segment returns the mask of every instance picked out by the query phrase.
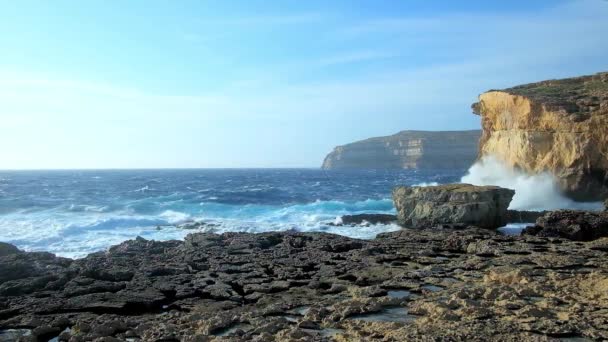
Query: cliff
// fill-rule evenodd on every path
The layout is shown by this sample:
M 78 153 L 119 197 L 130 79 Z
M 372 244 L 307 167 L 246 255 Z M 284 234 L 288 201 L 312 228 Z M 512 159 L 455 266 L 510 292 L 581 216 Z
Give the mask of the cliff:
M 435 169 L 466 168 L 473 164 L 477 155 L 477 146 L 482 131 L 476 130 L 468 131 L 403 131 L 391 136 L 373 138 L 337 147 L 326 157 L 322 165 L 322 169 Z
M 599 73 L 594 75 L 558 80 L 553 80 L 524 85 L 502 90 L 492 90 L 480 95 L 479 102 L 472 105 L 473 112 L 481 116 L 483 132 L 480 142 L 479 156 L 493 155 L 507 164 L 532 174 L 547 171 L 555 175 L 563 191 L 572 198 L 578 200 L 596 200 L 608 198 L 608 73 Z

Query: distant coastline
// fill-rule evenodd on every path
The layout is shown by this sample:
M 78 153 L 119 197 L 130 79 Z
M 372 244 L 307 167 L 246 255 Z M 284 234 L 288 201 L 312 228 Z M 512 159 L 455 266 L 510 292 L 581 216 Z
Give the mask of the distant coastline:
M 477 158 L 478 144 L 481 134 L 481 130 L 464 130 L 462 131 L 403 131 L 393 135 L 372 138 L 336 147 L 332 152 L 327 155 L 322 164 L 322 169 L 328 170 L 335 169 L 465 169 L 471 166 Z

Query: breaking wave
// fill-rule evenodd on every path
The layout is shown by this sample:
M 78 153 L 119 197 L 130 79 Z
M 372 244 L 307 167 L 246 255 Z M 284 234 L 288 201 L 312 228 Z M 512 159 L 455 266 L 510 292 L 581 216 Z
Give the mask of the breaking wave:
M 372 238 L 378 233 L 399 229 L 391 225 L 373 225 L 364 227 L 332 226 L 338 216 L 365 213 L 394 213 L 390 195 L 394 186 L 427 183 L 447 183 L 459 180 L 466 170 L 415 171 L 411 170 L 384 170 L 330 171 L 307 169 L 250 170 L 120 170 L 0 172 L 0 241 L 11 243 L 29 251 L 49 251 L 62 256 L 80 257 L 138 236 L 158 240 L 181 239 L 194 231 L 179 226 L 199 221 L 196 230 L 219 232 L 315 231 L 328 232 L 359 238 Z
M 519 210 L 530 210 L 534 211 L 564 209 L 584 209 L 593 210 L 602 208 L 601 203 L 589 202 L 576 202 L 565 197 L 561 192 L 553 176 L 549 173 L 545 173 L 530 175 L 516 169 L 507 166 L 496 158 L 491 156 L 487 156 L 473 165 L 465 176 L 460 180 L 464 183 L 468 183 L 476 185 L 494 185 L 515 190 L 515 194 L 511 203 L 510 209 Z
M 33 213 L 18 212 L 0 216 L 0 240 L 15 244 L 27 250 L 43 250 L 69 257 L 81 257 L 87 254 L 138 236 L 146 238 L 160 240 L 181 239 L 193 231 L 179 228 L 180 224 L 196 222 L 203 222 L 209 225 L 201 225 L 201 230 L 220 233 L 227 232 L 250 232 L 255 233 L 273 231 L 322 231 L 360 238 L 372 238 L 379 233 L 399 229 L 390 225 L 380 225 L 365 227 L 336 227 L 329 224 L 341 215 L 363 213 L 390 213 L 394 211 L 391 199 L 369 200 L 355 202 L 331 201 L 316 201 L 312 203 L 287 206 L 253 205 L 236 205 L 207 202 L 200 203 L 198 209 L 185 212 L 169 209 L 157 214 L 135 215 L 126 210 L 108 213 L 98 210 L 70 210 L 66 211 L 52 210 Z

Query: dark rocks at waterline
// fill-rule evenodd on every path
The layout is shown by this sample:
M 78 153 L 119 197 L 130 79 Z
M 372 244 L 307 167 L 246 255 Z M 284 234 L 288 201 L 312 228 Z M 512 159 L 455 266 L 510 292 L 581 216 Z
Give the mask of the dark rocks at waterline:
M 418 228 L 431 227 L 440 224 L 459 224 L 472 225 L 484 228 L 496 228 L 506 225 L 508 221 L 507 209 L 515 193 L 513 190 L 492 186 L 476 186 L 468 184 L 447 184 L 438 186 L 418 187 L 397 187 L 393 192 L 393 200 L 398 213 L 398 223 L 405 227 Z
M 545 237 L 558 237 L 578 241 L 589 241 L 598 239 L 604 237 L 608 237 L 608 212 L 581 211 L 571 210 L 558 210 L 549 212 L 537 220 L 535 225 L 525 228 L 522 233 L 524 235 L 531 235 Z
M 388 214 L 358 214 L 356 215 L 345 215 L 341 216 L 337 222 L 330 223 L 329 225 L 340 226 L 346 225 L 349 226 L 363 225 L 370 224 L 374 225 L 379 224 L 389 224 L 397 222 L 397 216 Z
M 215 223 L 200 221 L 188 221 L 190 222 L 185 222 L 178 225 L 177 227 L 181 229 L 192 230 L 203 230 L 207 231 L 212 230 L 220 226 L 219 224 Z
M 534 211 L 512 210 L 507 210 L 507 219 L 508 223 L 531 223 L 536 222 L 536 220 L 550 212 L 548 211 Z
M 525 340 L 563 336 L 608 339 L 608 277 L 607 250 L 600 242 L 576 242 L 531 236 L 503 236 L 491 230 L 466 228 L 462 230 L 407 230 L 382 234 L 373 240 L 359 240 L 330 234 L 289 232 L 256 234 L 234 233 L 219 235 L 207 233 L 190 234 L 184 241 L 155 242 L 139 238 L 77 260 L 58 258 L 47 253 L 14 253 L 0 257 L 0 275 L 12 274 L 11 278 L 0 280 L 0 330 L 26 329 L 36 333 L 62 334 L 61 340 L 74 340 L 211 341 L 227 338 L 240 341 L 329 341 L 333 336 L 344 340 L 393 341 L 421 340 Z M 407 319 L 382 314 L 392 310 L 408 314 Z M 6 268 L 19 263 L 24 272 L 15 273 Z M 409 294 L 395 296 L 395 290 Z
M 16 254 L 20 252 L 16 247 L 7 243 L 0 242 L 0 257 L 12 254 Z

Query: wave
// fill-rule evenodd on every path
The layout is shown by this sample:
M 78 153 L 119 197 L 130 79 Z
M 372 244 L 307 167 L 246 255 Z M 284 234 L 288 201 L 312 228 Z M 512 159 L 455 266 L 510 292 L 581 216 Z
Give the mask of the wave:
M 79 205 L 71 204 L 68 209 L 69 211 L 78 212 L 99 212 L 97 213 L 105 212 L 109 210 L 109 207 L 107 206 L 84 205 Z
M 65 257 L 81 257 L 138 236 L 158 240 L 181 239 L 193 231 L 178 228 L 180 224 L 192 222 L 214 223 L 211 225 L 201 225 L 200 230 L 220 233 L 227 232 L 260 232 L 293 230 L 305 232 L 318 231 L 339 234 L 357 238 L 374 238 L 378 233 L 400 229 L 394 225 L 378 225 L 366 227 L 335 227 L 328 224 L 341 215 L 364 213 L 394 213 L 391 199 L 367 199 L 369 200 L 351 202 L 332 200 L 327 201 L 319 200 L 310 203 L 294 204 L 285 206 L 248 204 L 248 205 L 225 204 L 214 202 L 203 202 L 196 204 L 174 201 L 168 205 L 145 203 L 146 208 L 164 208 L 164 210 L 147 214 L 134 214 L 132 203 L 126 203 L 121 210 L 109 211 L 105 206 L 74 205 L 64 209 L 50 209 L 33 212 L 17 212 L 0 216 L 0 241 L 6 241 L 26 250 L 49 251 Z
M 472 166 L 466 175 L 462 178 L 462 182 L 477 185 L 495 185 L 515 190 L 515 194 L 509 208 L 517 210 L 532 210 L 583 209 L 593 210 L 602 208 L 602 204 L 594 202 L 576 202 L 565 197 L 561 192 L 554 177 L 548 173 L 543 173 L 532 175 L 527 174 L 507 166 L 496 158 L 491 156 L 487 156 Z

